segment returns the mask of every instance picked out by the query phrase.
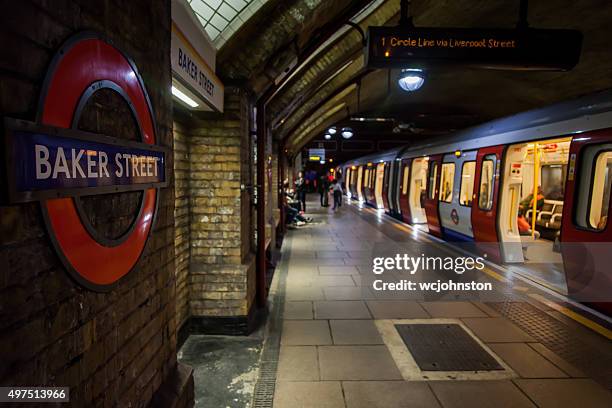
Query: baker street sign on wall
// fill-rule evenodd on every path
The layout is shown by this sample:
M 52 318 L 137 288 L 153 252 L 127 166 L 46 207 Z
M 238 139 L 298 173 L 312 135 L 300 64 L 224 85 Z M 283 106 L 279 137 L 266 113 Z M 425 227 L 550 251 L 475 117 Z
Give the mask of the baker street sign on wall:
M 81 285 L 96 291 L 110 290 L 137 265 L 151 233 L 158 208 L 159 189 L 167 186 L 169 150 L 158 144 L 154 112 L 143 81 L 133 61 L 112 43 L 97 33 L 85 32 L 71 37 L 58 51 L 51 64 L 43 83 L 35 121 L 27 121 L 4 118 L 4 130 L 5 172 L 8 201 L 13 204 L 38 201 L 51 242 L 66 270 Z M 82 131 L 76 128 L 85 107 L 97 91 L 112 92 L 127 104 L 138 129 L 138 141 L 126 140 L 125 135 L 101 135 Z M 100 233 L 92 224 L 84 208 L 81 197 L 112 193 L 121 194 L 129 191 L 141 191 L 140 202 L 130 227 L 118 237 L 110 238 Z
M 9 175 L 9 200 L 14 203 L 40 200 L 44 199 L 127 191 L 166 186 L 166 148 L 82 131 L 44 126 L 28 122 L 6 119 L 5 126 L 7 174 Z

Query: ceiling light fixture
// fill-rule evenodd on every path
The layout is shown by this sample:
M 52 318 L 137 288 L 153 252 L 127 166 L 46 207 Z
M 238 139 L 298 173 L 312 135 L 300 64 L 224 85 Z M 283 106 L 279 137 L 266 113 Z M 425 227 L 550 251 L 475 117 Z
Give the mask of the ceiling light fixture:
M 354 134 L 352 129 L 351 128 L 345 127 L 346 128 L 342 128 L 341 134 L 344 139 L 350 139 Z
M 398 80 L 398 84 L 403 91 L 411 92 L 415 91 L 421 88 L 425 80 L 425 73 L 420 69 L 402 69 L 399 76 Z
M 171 89 L 172 95 L 173 95 L 178 99 L 189 106 L 190 107 L 195 108 L 199 106 L 198 103 L 174 86 L 172 86 Z
M 332 136 L 328 133 L 327 132 L 324 136 L 324 137 L 326 140 L 330 140 Z
M 337 131 L 336 127 L 331 127 L 328 129 L 328 133 L 331 135 L 333 135 L 337 133 Z

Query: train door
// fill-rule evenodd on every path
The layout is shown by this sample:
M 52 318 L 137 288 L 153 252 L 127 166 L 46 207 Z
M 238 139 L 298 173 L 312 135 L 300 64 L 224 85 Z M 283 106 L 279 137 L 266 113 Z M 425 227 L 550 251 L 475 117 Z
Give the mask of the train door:
M 370 188 L 370 184 L 371 168 L 368 166 L 364 166 L 364 174 L 362 190 L 363 192 L 363 200 L 366 204 L 370 200 L 369 193 Z
M 344 192 L 349 198 L 350 196 L 350 178 L 352 174 L 351 168 L 347 166 L 344 172 L 344 179 L 345 183 Z
M 412 224 L 427 224 L 427 217 L 424 206 L 427 192 L 426 192 L 428 172 L 429 157 L 420 157 L 412 160 L 409 193 L 409 205 Z
M 438 198 L 440 174 L 440 168 L 442 159 L 442 155 L 429 156 L 429 161 L 427 183 L 427 190 L 424 202 L 424 205 L 429 231 L 432 235 L 442 237 L 442 234 L 438 209 Z
M 589 303 L 593 307 L 612 316 L 612 276 L 610 272 L 612 263 L 612 228 L 608 219 L 611 212 L 612 170 L 612 132 L 605 130 L 588 135 L 584 134 L 572 141 L 569 153 L 569 164 L 565 196 L 566 204 L 563 209 L 561 235 L 563 260 L 568 292 L 571 297 L 581 302 Z
M 392 171 L 392 167 L 391 162 L 382 163 L 384 167 L 383 168 L 382 194 L 381 195 L 383 207 L 388 211 L 391 211 L 389 196 L 390 196 L 390 191 L 389 187 L 391 176 Z
M 394 163 L 394 168 L 393 191 L 393 198 L 395 217 L 402 221 L 401 212 L 400 201 L 401 187 L 402 179 L 401 181 L 402 171 L 402 165 L 400 159 L 396 159 Z
M 477 154 L 475 179 L 475 194 L 474 201 L 472 205 L 472 222 L 474 238 L 478 245 L 481 252 L 487 255 L 488 259 L 500 261 L 501 257 L 498 241 L 497 226 L 497 207 L 499 192 L 500 170 L 502 155 L 504 150 L 504 146 L 494 146 L 480 149 Z
M 445 155 L 441 164 L 440 177 L 439 210 L 440 219 L 443 235 L 448 241 L 473 241 L 473 234 L 471 220 L 471 209 L 473 197 L 474 181 L 476 165 L 476 151 Z
M 385 168 L 387 167 L 383 161 L 382 163 L 378 163 L 374 169 L 373 180 L 373 204 L 376 208 L 381 209 L 386 208 L 383 200 L 383 188 L 385 172 Z
M 409 189 L 410 171 L 411 159 L 405 159 L 400 162 L 400 181 L 398 190 L 399 202 L 399 206 L 402 220 L 407 223 L 412 223 L 412 220 L 409 203 Z
M 364 199 L 362 187 L 363 187 L 364 171 L 364 167 L 359 165 L 357 173 L 357 181 L 356 186 L 357 198 L 359 201 L 363 201 Z
M 498 210 L 498 232 L 503 261 L 509 263 L 524 263 L 525 267 L 521 268 L 522 272 L 534 280 L 559 292 L 566 293 L 567 289 L 560 247 L 560 239 L 563 215 L 565 204 L 564 199 L 571 137 L 540 140 L 512 145 L 507 148 L 504 163 L 503 181 L 500 204 Z

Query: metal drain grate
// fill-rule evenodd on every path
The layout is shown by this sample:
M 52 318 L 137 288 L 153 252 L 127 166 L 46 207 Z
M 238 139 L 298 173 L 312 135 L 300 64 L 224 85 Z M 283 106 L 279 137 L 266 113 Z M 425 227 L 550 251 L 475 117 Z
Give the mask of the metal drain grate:
M 502 366 L 474 339 L 458 324 L 402 324 L 394 326 L 409 350 L 420 369 L 424 371 L 480 371 L 503 370 Z
M 282 321 L 289 261 L 291 253 L 291 234 L 286 237 L 286 248 L 279 263 L 278 271 L 279 277 L 278 290 L 274 296 L 272 310 L 268 317 L 268 321 L 262 353 L 259 363 L 259 372 L 257 381 L 254 388 L 252 403 L 252 408 L 272 408 L 273 404 L 280 348 L 280 342 L 282 330 Z
M 612 351 L 608 348 L 596 347 L 580 339 L 575 330 L 563 324 L 554 318 L 525 302 L 496 302 L 487 304 L 510 320 L 524 331 L 563 359 L 582 371 L 589 376 L 598 381 L 608 389 L 612 389 Z

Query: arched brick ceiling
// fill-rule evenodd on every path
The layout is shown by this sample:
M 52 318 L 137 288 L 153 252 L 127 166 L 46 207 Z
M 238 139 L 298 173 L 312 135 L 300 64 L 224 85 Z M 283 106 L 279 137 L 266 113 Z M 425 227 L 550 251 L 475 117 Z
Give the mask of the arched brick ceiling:
M 243 25 L 219 51 L 217 62 L 218 71 L 225 81 L 246 81 L 256 94 L 261 94 L 274 82 L 293 61 L 298 59 L 307 47 L 329 35 L 329 27 L 339 20 L 347 19 L 369 2 L 362 0 L 269 0 L 262 8 Z

